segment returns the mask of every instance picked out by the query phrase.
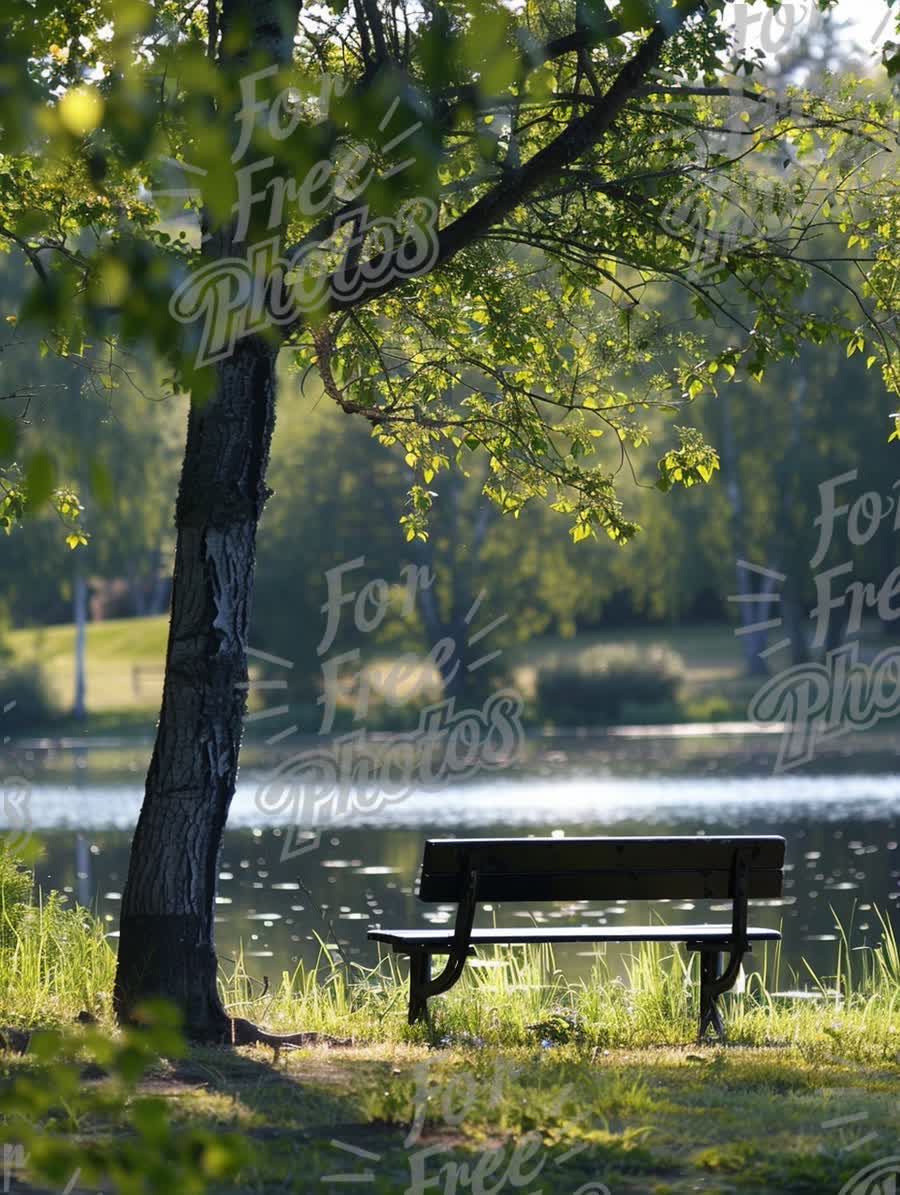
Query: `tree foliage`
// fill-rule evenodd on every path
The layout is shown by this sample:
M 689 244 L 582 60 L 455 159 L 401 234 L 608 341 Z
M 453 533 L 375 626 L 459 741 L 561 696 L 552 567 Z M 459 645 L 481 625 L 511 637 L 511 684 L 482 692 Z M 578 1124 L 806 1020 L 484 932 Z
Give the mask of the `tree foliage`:
M 81 355 L 111 338 L 149 344 L 169 365 L 169 386 L 205 398 L 212 370 L 196 366 L 201 323 L 174 319 L 171 296 L 194 279 L 207 312 L 212 301 L 201 280 L 214 246 L 200 232 L 244 212 L 243 240 L 250 249 L 278 236 L 273 253 L 316 248 L 294 275 L 272 273 L 265 298 L 270 306 L 315 284 L 325 297 L 278 326 L 265 318 L 258 330 L 321 376 L 325 391 L 343 410 L 364 417 L 384 444 L 400 443 L 416 476 L 403 520 L 407 539 L 423 538 L 442 472 L 481 453 L 489 464 L 483 492 L 506 514 L 540 498 L 567 517 L 575 541 L 600 531 L 624 543 L 637 526 L 620 501 L 616 478 L 651 441 L 647 413 L 657 409 L 679 420 L 657 449 L 659 489 L 709 480 L 719 463 L 715 451 L 686 420 L 684 408 L 701 394 L 746 378 L 760 380 L 772 362 L 836 338 L 877 364 L 896 393 L 897 200 L 894 100 L 871 81 L 832 82 L 820 91 L 767 87 L 752 56 L 730 45 L 719 8 L 685 0 L 664 12 L 641 0 L 606 4 L 527 3 L 514 10 L 499 2 L 309 8 L 299 14 L 292 65 L 275 71 L 234 21 L 224 42 L 217 7 L 105 0 L 94 5 L 19 4 L 6 19 L 5 46 L 15 65 L 1 107 L 0 246 L 25 255 L 34 283 L 14 317 L 60 353 Z M 854 310 L 813 310 L 799 302 L 815 276 L 834 276 L 838 260 Z M 425 210 L 437 213 L 433 262 L 411 277 L 400 268 Z M 673 287 L 690 295 L 693 323 L 668 325 L 663 304 Z M 14 457 L 16 421 L 2 417 L 1 455 Z M 245 311 L 227 317 L 225 334 L 247 332 Z M 839 230 L 841 245 L 822 251 L 824 229 Z

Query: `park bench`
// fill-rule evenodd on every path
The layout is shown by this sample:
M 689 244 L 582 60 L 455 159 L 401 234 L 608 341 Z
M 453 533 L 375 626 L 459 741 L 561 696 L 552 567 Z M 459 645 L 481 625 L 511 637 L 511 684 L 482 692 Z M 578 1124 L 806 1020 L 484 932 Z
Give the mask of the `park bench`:
M 428 999 L 449 990 L 461 977 L 467 959 L 477 946 L 499 944 L 663 942 L 684 943 L 688 951 L 700 953 L 699 1041 L 712 1029 L 720 1041 L 725 1041 L 725 1030 L 717 1000 L 735 985 L 743 958 L 753 942 L 781 940 L 778 930 L 748 927 L 748 898 L 773 898 L 782 895 L 785 841 L 782 837 L 622 837 L 479 839 L 438 839 L 425 842 L 418 897 L 424 902 L 457 902 L 456 924 L 446 929 L 369 929 L 368 939 L 389 945 L 394 953 L 410 956 L 409 1024 L 428 1017 Z M 578 926 L 574 927 L 472 928 L 478 903 L 592 900 L 666 900 L 732 900 L 731 924 Z M 432 978 L 431 961 L 434 955 L 449 956 L 442 971 Z

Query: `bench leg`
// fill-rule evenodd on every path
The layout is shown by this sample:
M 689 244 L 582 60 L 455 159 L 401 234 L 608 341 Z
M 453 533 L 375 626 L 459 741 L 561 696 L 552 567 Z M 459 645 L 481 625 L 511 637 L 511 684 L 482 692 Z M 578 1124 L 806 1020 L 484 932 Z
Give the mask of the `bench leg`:
M 712 1028 L 719 1043 L 724 1044 L 726 1039 L 725 1026 L 717 1003 L 716 982 L 720 976 L 721 956 L 720 952 L 703 951 L 700 955 L 700 1014 L 698 1042 L 702 1044 L 706 1037 L 710 1028 Z
M 408 1022 L 411 1026 L 423 1018 L 428 1023 L 428 1013 L 426 989 L 431 980 L 431 955 L 425 952 L 415 952 L 410 955 L 410 985 Z

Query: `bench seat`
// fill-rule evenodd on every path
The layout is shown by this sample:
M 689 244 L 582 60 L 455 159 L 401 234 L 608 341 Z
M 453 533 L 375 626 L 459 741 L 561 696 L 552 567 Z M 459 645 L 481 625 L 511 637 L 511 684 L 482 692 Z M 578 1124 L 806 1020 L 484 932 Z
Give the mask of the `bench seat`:
M 669 925 L 534 927 L 472 929 L 469 940 L 472 946 L 498 944 L 520 945 L 566 943 L 636 942 L 641 941 L 672 942 L 727 943 L 733 940 L 733 927 L 729 924 L 705 924 L 701 925 Z M 397 930 L 373 928 L 368 931 L 368 939 L 391 945 L 396 953 L 403 953 L 405 948 L 427 946 L 432 952 L 439 952 L 441 947 L 450 947 L 453 940 L 453 927 L 446 929 L 407 929 Z M 774 929 L 750 927 L 747 931 L 748 941 L 781 941 L 781 933 Z

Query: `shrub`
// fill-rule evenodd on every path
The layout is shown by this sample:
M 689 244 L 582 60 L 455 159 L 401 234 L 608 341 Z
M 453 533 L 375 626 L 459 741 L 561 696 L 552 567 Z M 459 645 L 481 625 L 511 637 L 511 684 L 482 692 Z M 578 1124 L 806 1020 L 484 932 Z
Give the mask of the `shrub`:
M 672 710 L 675 706 L 684 671 L 683 661 L 677 653 L 660 646 L 639 650 L 633 647 L 613 647 L 595 646 L 568 657 L 560 657 L 539 669 L 536 685 L 536 697 L 539 716 L 560 725 L 608 724 L 622 720 L 624 712 L 654 707 Z
M 4 732 L 26 730 L 37 724 L 46 724 L 58 713 L 50 696 L 39 668 L 34 665 L 12 665 L 0 655 L 0 730 Z

